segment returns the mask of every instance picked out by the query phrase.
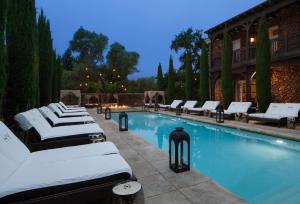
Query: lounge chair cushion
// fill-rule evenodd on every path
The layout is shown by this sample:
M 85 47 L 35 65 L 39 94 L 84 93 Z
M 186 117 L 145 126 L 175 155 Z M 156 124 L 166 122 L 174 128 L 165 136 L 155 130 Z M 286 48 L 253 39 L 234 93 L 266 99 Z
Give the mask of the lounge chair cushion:
M 80 123 L 78 122 L 87 123 L 96 121 L 90 116 L 82 117 L 78 117 L 60 118 L 56 116 L 48 107 L 41 107 L 39 109 L 44 116 L 50 120 L 51 120 L 52 124 L 55 125 L 70 123 Z
M 86 111 L 86 108 L 77 106 L 78 107 L 74 106 L 69 106 L 69 107 L 64 104 L 63 102 L 59 102 L 59 103 L 64 109 L 69 110 L 81 110 Z
M 66 109 L 61 106 L 61 104 L 57 103 L 53 103 L 64 113 L 69 113 L 84 112 L 88 112 L 86 110 L 78 109 Z
M 206 110 L 210 110 L 211 111 L 216 109 L 220 103 L 219 101 L 206 101 L 201 108 L 188 108 L 188 110 L 197 112 L 201 112 Z
M 177 106 L 181 103 L 182 103 L 182 100 L 175 100 L 169 105 L 159 104 L 159 107 L 164 108 L 170 108 L 174 109 L 178 107 Z
M 57 186 L 91 180 L 105 177 L 121 173 L 127 173 L 132 175 L 132 170 L 125 160 L 119 154 L 111 154 L 111 155 L 76 158 L 62 161 L 42 163 L 30 161 L 32 162 L 25 161 L 4 183 L 1 183 L 0 190 L 0 198 L 5 196 L 24 191 L 48 187 Z
M 195 101 L 186 101 L 184 105 L 182 107 L 183 109 L 194 108 L 197 104 L 199 102 Z
M 76 117 L 85 116 L 89 116 L 89 113 L 87 112 L 83 112 L 63 113 L 56 105 L 52 103 L 53 104 L 49 104 L 48 106 L 51 110 L 59 115 L 59 117 L 73 117 L 78 116 Z
M 22 113 L 20 113 L 15 116 L 15 120 L 19 123 L 21 128 L 26 131 L 27 130 L 28 130 L 32 127 L 36 128 L 35 129 L 39 134 L 41 138 L 41 140 L 51 139 L 61 137 L 90 134 L 103 133 L 104 131 L 100 128 L 98 124 L 94 123 L 90 124 L 75 125 L 56 127 L 51 127 L 51 126 L 41 114 L 37 109 L 33 109 Z

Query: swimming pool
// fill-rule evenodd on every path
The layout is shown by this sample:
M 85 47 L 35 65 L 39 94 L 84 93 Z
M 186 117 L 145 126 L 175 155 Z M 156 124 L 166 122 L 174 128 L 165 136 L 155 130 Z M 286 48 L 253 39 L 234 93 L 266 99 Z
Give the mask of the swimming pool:
M 191 142 L 191 163 L 192 167 L 250 203 L 300 203 L 300 143 L 294 141 L 286 140 L 240 130 L 222 127 L 194 121 L 158 114 L 139 112 L 129 113 L 129 130 L 135 133 L 164 151 L 168 154 L 168 140 L 169 134 L 176 127 L 182 127 L 190 134 Z M 118 115 L 113 113 L 112 119 L 118 122 Z

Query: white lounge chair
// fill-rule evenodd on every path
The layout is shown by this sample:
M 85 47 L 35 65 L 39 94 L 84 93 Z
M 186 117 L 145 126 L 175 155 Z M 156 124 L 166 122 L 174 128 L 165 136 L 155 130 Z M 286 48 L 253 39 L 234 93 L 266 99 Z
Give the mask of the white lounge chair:
M 186 101 L 184 105 L 180 108 L 182 108 L 182 110 L 186 111 L 190 108 L 194 108 L 197 104 L 199 102 L 192 100 L 194 101 Z
M 49 104 L 48 106 L 52 111 L 58 115 L 58 117 L 62 118 L 63 117 L 76 117 L 85 116 L 89 116 L 89 113 L 87 112 L 81 112 L 69 113 L 65 113 L 60 110 L 56 105 L 52 103 L 53 104 Z
M 266 122 L 273 122 L 278 124 L 278 127 L 287 122 L 287 118 L 293 118 L 297 119 L 299 115 L 300 107 L 300 105 L 298 104 L 286 103 L 287 104 L 281 103 L 271 103 L 268 108 L 266 112 L 267 113 L 257 113 L 249 114 L 247 118 L 249 120 L 259 121 Z
M 231 118 L 229 119 L 233 119 L 236 113 L 237 114 L 239 113 L 242 114 L 248 113 L 249 110 L 252 105 L 252 102 L 232 102 L 229 106 L 227 110 L 224 110 L 224 114 L 225 116 Z M 216 110 L 211 111 L 212 114 L 215 114 L 216 112 Z
M 85 107 L 75 106 L 66 106 L 63 102 L 59 102 L 60 105 L 66 110 L 81 110 L 86 111 L 86 108 Z
M 94 123 L 95 121 L 91 116 L 81 117 L 70 117 L 60 118 L 52 111 L 47 107 L 44 106 L 44 107 L 39 108 L 39 109 L 42 114 L 48 121 L 53 126 L 73 125 L 81 124 Z
M 170 109 L 176 109 L 178 105 L 179 105 L 184 101 L 180 100 L 175 100 L 169 105 L 159 104 L 160 109 L 161 108 Z
M 202 107 L 194 108 L 195 107 L 191 108 L 188 108 L 188 112 L 192 112 L 200 114 L 203 114 L 204 111 L 212 111 L 214 110 L 219 106 L 220 102 L 218 101 L 206 101 L 203 105 Z
M 53 103 L 64 113 L 69 113 L 84 112 L 88 112 L 86 110 L 80 109 L 66 109 L 59 103 Z
M 15 119 L 18 123 L 21 129 L 30 133 L 29 136 L 30 146 L 33 151 L 44 149 L 56 148 L 68 146 L 72 146 L 86 144 L 91 143 L 93 138 L 97 136 L 106 139 L 103 131 L 97 123 L 78 125 L 63 126 L 57 127 L 52 127 L 48 122 L 41 114 L 36 108 L 31 110 L 15 115 Z
M 99 143 L 95 144 L 57 149 L 35 152 L 31 153 L 25 145 L 0 121 L 0 161 L 1 165 L 0 186 L 0 203 L 13 203 L 17 202 L 26 203 L 63 203 L 76 203 L 89 202 L 90 197 L 97 196 L 101 200 L 110 195 L 104 192 L 111 192 L 111 187 L 124 180 L 132 179 L 133 175 L 132 171 L 129 165 L 118 153 L 116 147 L 112 144 Z M 106 145 L 113 148 L 113 152 L 102 152 Z

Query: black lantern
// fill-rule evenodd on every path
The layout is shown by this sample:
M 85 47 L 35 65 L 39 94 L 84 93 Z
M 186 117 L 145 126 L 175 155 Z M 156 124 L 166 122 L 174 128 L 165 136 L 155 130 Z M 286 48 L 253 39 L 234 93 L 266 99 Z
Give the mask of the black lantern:
M 110 120 L 111 118 L 111 110 L 108 106 L 105 110 L 105 118 L 106 120 Z
M 190 169 L 190 136 L 183 130 L 185 129 L 178 127 L 180 128 L 177 128 L 170 134 L 169 139 L 169 166 L 171 170 L 172 170 L 176 173 L 178 173 L 191 170 Z
M 219 123 L 224 123 L 224 109 L 222 105 L 218 106 L 218 107 L 216 111 L 216 122 Z
M 179 104 L 176 108 L 176 115 L 181 115 L 182 110 L 181 109 L 181 104 Z
M 119 115 L 119 131 L 128 131 L 128 116 L 125 112 L 121 112 Z
M 97 114 L 102 114 L 103 111 L 102 106 L 101 104 L 97 106 Z
M 156 101 L 154 107 L 154 111 L 158 111 L 159 109 L 159 105 Z

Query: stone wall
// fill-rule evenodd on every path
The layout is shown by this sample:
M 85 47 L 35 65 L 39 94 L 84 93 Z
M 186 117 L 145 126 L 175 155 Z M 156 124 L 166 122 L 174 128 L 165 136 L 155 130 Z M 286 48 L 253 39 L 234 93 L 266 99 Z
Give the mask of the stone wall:
M 271 83 L 272 101 L 275 102 L 282 102 L 280 103 L 287 102 L 300 102 L 300 66 L 290 65 L 283 65 L 285 66 L 273 67 L 272 70 L 271 79 Z

